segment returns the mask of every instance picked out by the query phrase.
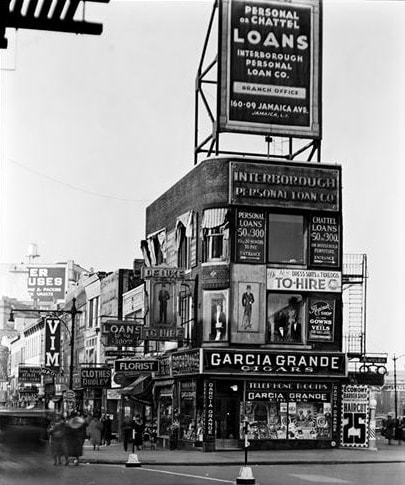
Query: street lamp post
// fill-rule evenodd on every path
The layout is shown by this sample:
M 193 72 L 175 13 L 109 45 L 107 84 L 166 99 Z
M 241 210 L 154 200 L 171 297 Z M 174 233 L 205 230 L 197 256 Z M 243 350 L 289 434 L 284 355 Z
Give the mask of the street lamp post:
M 392 359 L 394 363 L 394 403 L 395 419 L 397 423 L 398 415 L 398 398 L 397 383 L 397 379 L 396 362 L 398 359 L 405 356 L 405 354 L 404 354 L 397 356 L 396 357 L 395 353 Z
M 75 331 L 75 323 L 76 315 L 82 313 L 82 311 L 78 310 L 76 306 L 76 298 L 72 298 L 72 304 L 70 310 L 54 310 L 26 309 L 18 309 L 12 308 L 10 311 L 9 322 L 14 322 L 14 313 L 36 313 L 40 315 L 44 314 L 56 316 L 62 316 L 67 314 L 71 316 L 71 328 L 70 332 L 64 321 L 61 320 L 70 335 L 70 354 L 69 377 L 69 389 L 73 390 L 74 359 Z

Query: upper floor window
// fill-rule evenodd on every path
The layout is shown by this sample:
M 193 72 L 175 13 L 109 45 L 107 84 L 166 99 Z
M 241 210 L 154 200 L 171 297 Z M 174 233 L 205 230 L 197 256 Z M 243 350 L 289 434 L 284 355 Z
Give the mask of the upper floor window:
M 302 295 L 296 294 L 269 293 L 267 304 L 267 333 L 268 331 L 267 340 L 272 343 L 303 343 L 303 335 L 304 307 Z
M 216 209 L 208 209 L 204 211 L 201 225 L 203 242 L 203 258 L 204 262 L 227 261 L 229 253 L 229 232 L 228 209 L 224 208 L 220 208 Z
M 97 327 L 99 311 L 99 297 L 96 297 L 90 300 L 89 299 L 88 308 L 88 328 L 95 328 Z
M 182 215 L 177 218 L 175 233 L 175 237 L 177 254 L 177 266 L 183 268 L 190 269 L 192 265 L 191 256 L 191 249 L 192 239 L 194 235 L 194 215 L 193 211 L 189 211 Z
M 268 262 L 273 263 L 302 264 L 306 264 L 306 244 L 304 216 L 299 215 L 281 214 L 269 214 L 268 227 Z
M 141 250 L 142 250 L 146 266 L 156 266 L 166 262 L 167 258 L 167 245 L 166 228 L 153 234 L 149 235 L 145 241 L 141 241 Z

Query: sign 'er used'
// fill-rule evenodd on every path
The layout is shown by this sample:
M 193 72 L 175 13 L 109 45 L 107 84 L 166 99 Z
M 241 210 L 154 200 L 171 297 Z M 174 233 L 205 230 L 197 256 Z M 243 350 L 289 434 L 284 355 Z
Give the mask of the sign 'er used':
M 87 368 L 81 368 L 80 373 L 81 387 L 88 388 L 111 388 L 111 380 L 112 372 L 110 368 L 102 367 L 89 367 Z

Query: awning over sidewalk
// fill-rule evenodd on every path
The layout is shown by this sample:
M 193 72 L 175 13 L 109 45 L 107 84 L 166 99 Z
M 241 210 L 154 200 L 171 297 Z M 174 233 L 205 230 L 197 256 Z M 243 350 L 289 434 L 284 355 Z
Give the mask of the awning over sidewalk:
M 122 395 L 127 396 L 143 404 L 150 405 L 152 404 L 152 398 L 153 400 L 152 391 L 153 385 L 151 375 L 147 375 L 143 374 L 145 375 L 141 375 L 136 379 L 128 386 L 122 389 L 121 392 Z

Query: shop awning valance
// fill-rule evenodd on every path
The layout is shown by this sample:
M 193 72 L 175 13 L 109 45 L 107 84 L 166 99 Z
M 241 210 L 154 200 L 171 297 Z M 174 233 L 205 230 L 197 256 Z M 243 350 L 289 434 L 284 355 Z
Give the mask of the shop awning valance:
M 201 229 L 210 229 L 221 226 L 225 224 L 226 216 L 228 212 L 228 208 L 215 208 L 213 209 L 206 209 L 203 214 L 201 225 Z
M 121 394 L 129 397 L 135 400 L 144 404 L 151 404 L 152 400 L 152 389 L 153 385 L 151 375 L 141 375 L 129 385 L 121 390 Z

